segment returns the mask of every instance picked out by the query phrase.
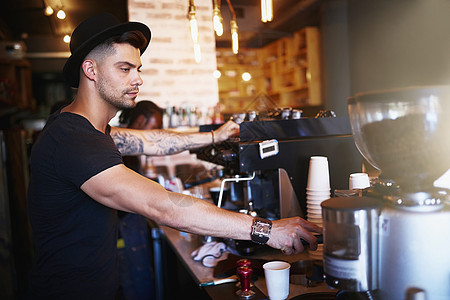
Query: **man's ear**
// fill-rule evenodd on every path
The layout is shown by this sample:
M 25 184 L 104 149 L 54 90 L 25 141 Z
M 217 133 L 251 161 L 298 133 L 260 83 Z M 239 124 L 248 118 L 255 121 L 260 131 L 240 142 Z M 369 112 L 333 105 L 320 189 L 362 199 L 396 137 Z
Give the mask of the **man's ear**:
M 81 67 L 84 74 L 87 78 L 91 80 L 95 80 L 95 76 L 96 74 L 95 69 L 95 65 L 94 61 L 87 59 L 88 60 L 84 60 Z

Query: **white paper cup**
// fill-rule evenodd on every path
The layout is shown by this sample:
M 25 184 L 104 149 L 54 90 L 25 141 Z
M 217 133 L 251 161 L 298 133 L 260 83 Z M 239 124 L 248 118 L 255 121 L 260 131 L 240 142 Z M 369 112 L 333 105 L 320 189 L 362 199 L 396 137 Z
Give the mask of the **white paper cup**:
M 321 190 L 314 190 L 306 189 L 306 194 L 309 195 L 323 195 L 327 194 L 330 195 L 331 193 L 331 189 Z
M 323 199 L 329 199 L 331 196 L 331 194 L 327 193 L 329 194 L 317 195 L 312 195 L 306 194 L 306 199 L 318 200 Z
M 370 180 L 368 174 L 364 173 L 354 173 L 350 175 L 349 182 L 349 189 L 351 190 L 360 189 L 364 189 L 370 187 Z
M 322 220 L 314 219 L 309 220 L 308 218 L 308 221 L 320 227 L 323 227 L 323 222 Z
M 316 217 L 318 218 L 319 216 L 321 220 L 322 218 L 321 219 L 322 212 L 318 211 L 313 211 L 309 210 L 308 209 L 307 214 L 308 219 L 307 217 L 308 221 L 311 216 Z
M 309 201 L 307 200 L 315 202 L 320 201 L 324 201 L 330 199 L 330 195 L 322 196 L 311 196 L 307 195 L 306 198 L 307 202 Z
M 274 300 L 280 300 L 287 299 L 289 295 L 289 280 L 290 264 L 286 262 L 280 261 L 272 261 L 264 264 L 263 266 L 265 278 L 269 299 Z
M 322 211 L 320 207 L 319 208 L 313 207 L 307 207 L 307 210 L 308 214 L 312 213 L 313 214 L 317 214 L 321 216 Z
M 316 201 L 320 200 L 322 201 L 330 199 L 331 195 L 327 195 L 317 196 L 306 195 L 306 199 L 307 201 L 309 200 Z
M 310 158 L 310 162 L 308 174 L 307 188 L 313 190 L 325 190 L 330 189 L 329 170 L 328 161 L 327 157 L 321 156 L 313 156 Z
M 322 201 L 323 202 L 327 200 L 308 200 L 307 202 L 307 206 L 309 204 L 311 208 L 312 208 L 314 204 L 315 208 L 321 208 Z
M 321 209 L 311 208 L 307 208 L 307 214 L 309 215 L 313 214 L 316 215 L 320 215 L 321 217 L 322 213 Z
M 331 195 L 330 193 L 325 193 L 321 195 L 314 195 L 306 194 L 306 199 L 329 199 Z
M 321 205 L 307 205 L 307 211 L 317 212 L 321 212 L 322 210 L 320 206 Z
M 323 222 L 313 220 L 309 220 L 307 221 L 319 227 L 323 227 Z
M 313 211 L 309 210 L 307 212 L 307 218 L 309 221 L 311 217 L 314 217 L 318 219 L 322 220 L 322 212 L 317 211 Z
M 320 190 L 312 191 L 307 189 L 306 192 L 307 195 L 329 195 L 331 194 L 331 190 L 330 189 L 322 190 L 318 191 Z
M 322 218 L 321 214 L 316 214 L 312 213 L 314 214 L 308 214 L 308 218 L 307 216 L 308 221 L 323 222 L 322 219 Z

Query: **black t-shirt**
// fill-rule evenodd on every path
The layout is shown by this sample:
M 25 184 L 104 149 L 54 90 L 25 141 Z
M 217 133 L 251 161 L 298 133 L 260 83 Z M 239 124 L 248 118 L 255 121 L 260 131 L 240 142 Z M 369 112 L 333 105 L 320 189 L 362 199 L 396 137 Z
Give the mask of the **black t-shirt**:
M 100 204 L 91 198 L 80 189 L 83 183 L 95 175 L 111 167 L 122 163 L 121 155 L 109 134 L 110 126 L 105 134 L 95 129 L 87 119 L 77 114 L 57 112 L 51 116 L 32 149 L 31 160 L 31 174 L 28 195 L 28 207 L 35 245 L 36 265 L 30 277 L 30 295 L 32 299 L 113 299 L 118 286 L 117 236 L 118 226 L 117 211 Z

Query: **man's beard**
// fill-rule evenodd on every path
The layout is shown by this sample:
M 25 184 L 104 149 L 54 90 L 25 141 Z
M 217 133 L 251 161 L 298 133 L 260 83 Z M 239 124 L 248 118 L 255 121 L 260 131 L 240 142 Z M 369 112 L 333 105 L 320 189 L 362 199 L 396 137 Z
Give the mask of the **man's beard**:
M 131 108 L 135 106 L 136 105 L 135 101 L 126 99 L 125 95 L 130 92 L 136 91 L 136 89 L 129 89 L 121 92 L 117 91 L 111 92 L 114 88 L 109 88 L 109 85 L 108 85 L 106 80 L 102 79 L 101 78 L 98 82 L 98 91 L 101 97 L 108 103 L 120 110 L 122 109 Z

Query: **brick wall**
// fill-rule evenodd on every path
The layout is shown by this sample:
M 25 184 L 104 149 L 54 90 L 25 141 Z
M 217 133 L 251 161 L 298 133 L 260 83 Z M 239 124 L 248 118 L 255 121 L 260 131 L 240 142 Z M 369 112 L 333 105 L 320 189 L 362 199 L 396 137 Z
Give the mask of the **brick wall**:
M 149 26 L 152 32 L 152 39 L 150 45 L 142 57 L 142 77 L 144 81 L 138 100 L 152 100 L 162 107 L 190 105 L 200 107 L 211 107 L 216 105 L 218 101 L 218 82 L 212 75 L 216 67 L 215 40 L 212 22 L 212 0 L 195 0 L 196 12 L 199 30 L 199 41 L 201 49 L 202 58 L 200 63 L 195 63 L 193 47 L 187 15 L 189 0 L 163 0 L 159 1 L 139 0 L 128 0 L 129 20 L 142 22 Z

